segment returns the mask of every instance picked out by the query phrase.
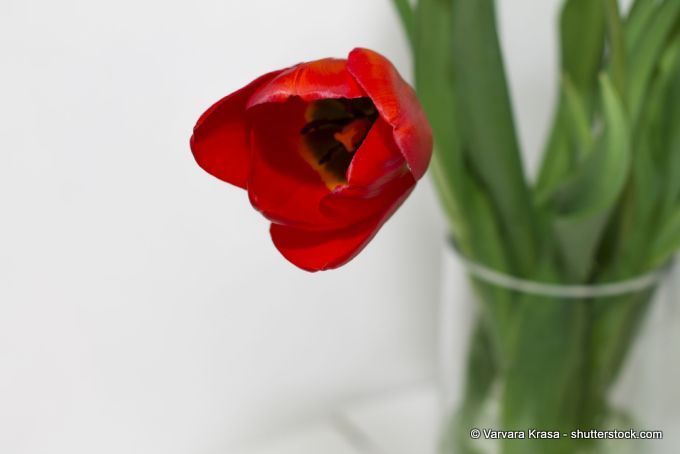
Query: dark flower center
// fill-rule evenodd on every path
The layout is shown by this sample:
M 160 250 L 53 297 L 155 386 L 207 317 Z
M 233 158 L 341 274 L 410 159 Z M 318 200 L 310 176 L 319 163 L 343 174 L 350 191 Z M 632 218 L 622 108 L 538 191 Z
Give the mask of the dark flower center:
M 306 123 L 300 132 L 304 137 L 306 147 L 303 151 L 303 156 L 310 165 L 317 170 L 325 183 L 331 190 L 339 185 L 347 183 L 346 176 L 347 170 L 356 151 L 361 145 L 378 115 L 374 105 L 369 98 L 347 99 L 346 98 L 321 100 L 310 103 L 306 110 L 305 117 Z

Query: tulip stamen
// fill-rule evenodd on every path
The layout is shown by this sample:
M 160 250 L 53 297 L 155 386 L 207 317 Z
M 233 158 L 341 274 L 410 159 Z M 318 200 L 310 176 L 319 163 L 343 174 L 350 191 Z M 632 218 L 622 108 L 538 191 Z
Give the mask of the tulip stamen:
M 323 155 L 319 161 L 318 160 L 319 165 L 322 165 L 330 161 L 335 153 L 339 151 L 347 151 L 342 145 L 338 144 L 331 148 Z
M 324 182 L 331 190 L 341 184 L 347 184 L 346 174 L 355 152 L 360 147 L 371 128 L 377 117 L 377 112 L 372 102 L 367 97 L 357 99 L 329 99 L 317 101 L 310 103 L 305 114 L 306 122 L 300 131 L 306 145 L 301 151 L 304 158 L 319 174 Z
M 306 123 L 304 127 L 300 131 L 303 136 L 311 132 L 316 131 L 327 129 L 334 129 L 338 127 L 342 127 L 348 123 L 351 119 L 338 119 L 334 120 L 324 119 L 318 119 Z

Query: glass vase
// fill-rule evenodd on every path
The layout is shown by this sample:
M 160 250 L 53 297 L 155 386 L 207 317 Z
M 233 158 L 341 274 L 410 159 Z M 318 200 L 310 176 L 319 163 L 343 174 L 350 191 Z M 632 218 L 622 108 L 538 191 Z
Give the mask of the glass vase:
M 444 252 L 440 325 L 440 382 L 442 398 L 440 454 L 680 454 L 680 308 L 677 303 L 678 268 L 673 266 L 623 282 L 589 286 L 552 285 L 516 279 L 467 260 L 450 245 Z

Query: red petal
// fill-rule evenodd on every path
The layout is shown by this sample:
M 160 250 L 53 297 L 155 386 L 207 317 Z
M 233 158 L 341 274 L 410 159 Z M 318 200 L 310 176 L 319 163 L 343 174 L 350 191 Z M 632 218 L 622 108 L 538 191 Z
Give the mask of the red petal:
M 354 76 L 361 87 L 372 100 L 380 114 L 393 128 L 395 140 L 416 180 L 420 179 L 427 169 L 432 151 L 432 134 L 428 121 L 413 89 L 403 80 L 394 67 L 385 57 L 373 51 L 365 49 L 354 49 L 349 56 L 347 64 L 348 71 Z
M 395 177 L 388 183 L 376 190 L 368 190 L 364 187 L 348 186 L 340 187 L 321 201 L 321 211 L 344 221 L 345 225 L 358 223 L 377 216 L 389 209 L 404 193 L 409 191 L 416 183 L 411 173 L 404 169 L 401 174 Z
M 363 223 L 354 225 L 340 230 L 322 231 L 312 231 L 276 224 L 271 225 L 270 231 L 274 244 L 284 257 L 296 266 L 308 271 L 317 271 L 331 269 L 342 266 L 356 256 L 376 234 L 380 228 L 409 195 L 415 185 L 411 185 L 383 211 L 381 215 L 374 217 Z
M 350 186 L 366 188 L 371 191 L 377 190 L 403 172 L 405 161 L 403 156 L 395 143 L 391 126 L 385 122 L 382 118 L 378 118 L 367 135 L 351 162 L 347 172 L 347 178 Z
M 347 70 L 347 60 L 328 58 L 311 62 L 300 64 L 286 70 L 258 90 L 249 101 L 248 107 L 269 102 L 283 102 L 292 96 L 297 96 L 308 102 L 321 99 L 336 98 L 356 98 L 366 96 L 353 77 Z
M 247 129 L 244 121 L 246 105 L 251 95 L 259 88 L 278 75 L 282 71 L 276 71 L 263 75 L 243 88 L 225 97 L 213 105 L 199 118 L 194 129 L 190 144 L 195 160 L 207 172 L 220 179 L 245 189 L 247 185 L 247 179 L 249 163 L 249 155 L 247 139 Z
M 320 203 L 330 192 L 318 173 L 305 161 L 300 153 L 299 148 L 305 146 L 300 131 L 305 123 L 305 103 L 298 98 L 293 98 L 284 103 L 272 103 L 254 107 L 250 110 L 252 127 L 250 144 L 252 149 L 250 170 L 248 181 L 248 191 L 252 205 L 272 222 L 311 229 L 326 229 L 339 226 L 342 220 L 327 216 L 320 211 Z

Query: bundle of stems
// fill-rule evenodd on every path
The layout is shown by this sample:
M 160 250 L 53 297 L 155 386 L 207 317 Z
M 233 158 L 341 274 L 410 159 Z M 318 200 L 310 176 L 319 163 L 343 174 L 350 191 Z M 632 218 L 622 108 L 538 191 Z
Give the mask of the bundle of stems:
M 431 169 L 456 247 L 467 259 L 516 277 L 550 283 L 586 285 L 622 281 L 664 267 L 680 246 L 680 0 L 637 0 L 625 14 L 615 0 L 565 0 L 559 19 L 560 47 L 560 91 L 539 175 L 530 182 L 524 173 L 498 36 L 494 0 L 395 0 L 414 58 L 416 89 L 435 133 L 435 153 Z M 618 377 L 655 289 L 613 297 L 573 300 L 519 294 L 476 281 L 480 302 L 479 320 L 470 349 L 467 391 L 457 418 L 463 428 L 477 418 L 492 389 L 500 388 L 500 424 L 506 429 L 540 428 L 562 430 L 605 427 L 613 411 L 608 403 L 608 393 Z M 547 443 L 509 443 L 501 448 L 504 453 L 588 452 L 596 447 L 551 441 Z M 447 452 L 477 452 L 467 441 L 454 442 Z

